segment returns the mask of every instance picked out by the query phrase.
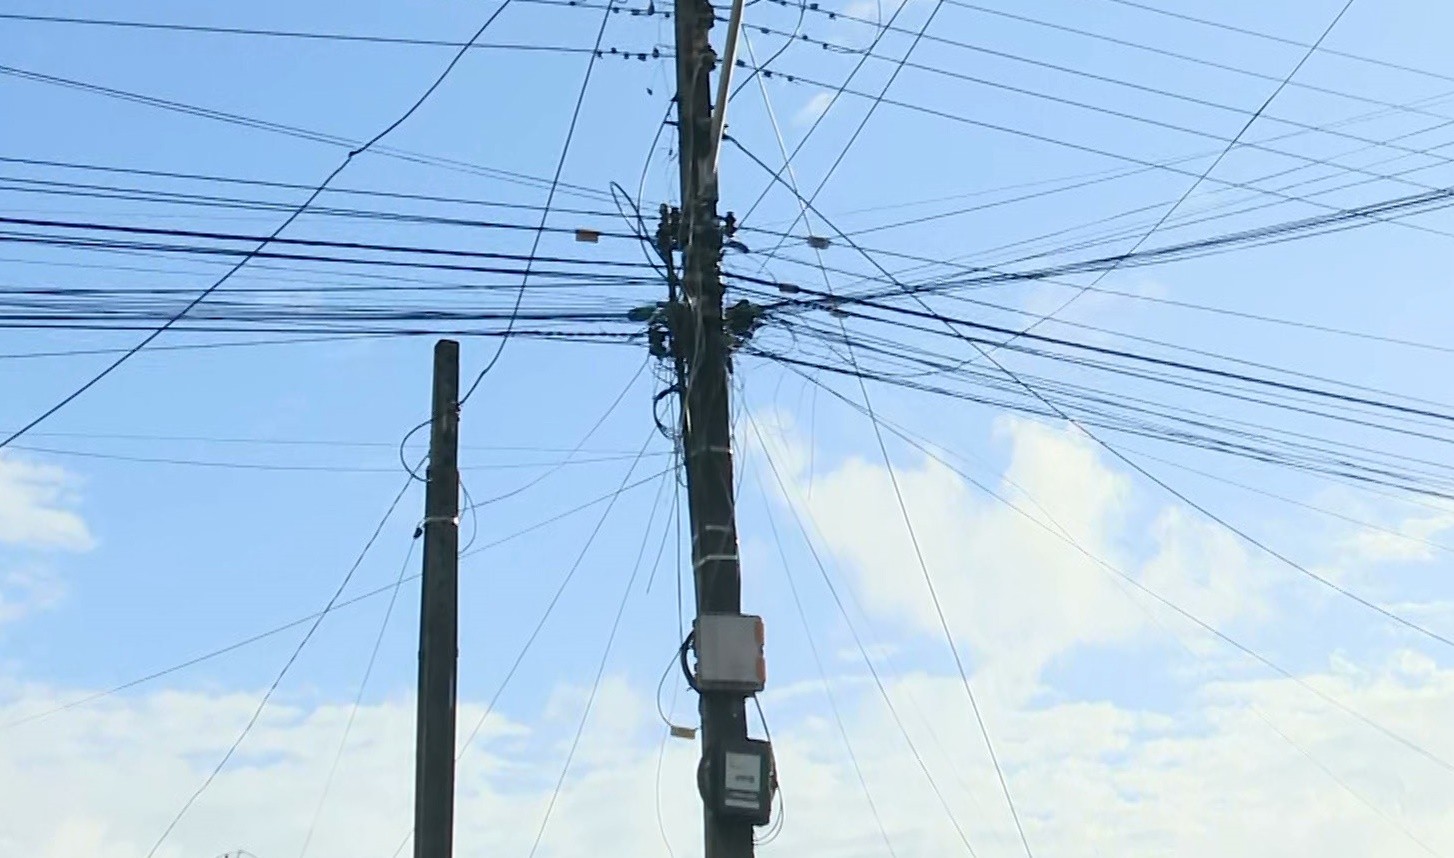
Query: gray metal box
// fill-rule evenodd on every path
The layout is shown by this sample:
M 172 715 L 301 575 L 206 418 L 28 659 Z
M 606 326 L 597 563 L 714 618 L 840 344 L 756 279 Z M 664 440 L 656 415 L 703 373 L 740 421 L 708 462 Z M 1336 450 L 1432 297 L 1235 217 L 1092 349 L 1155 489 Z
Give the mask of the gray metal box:
M 694 626 L 697 661 L 697 685 L 704 690 L 754 694 L 764 689 L 766 677 L 763 620 L 758 616 L 727 614 L 705 614 L 698 618 Z

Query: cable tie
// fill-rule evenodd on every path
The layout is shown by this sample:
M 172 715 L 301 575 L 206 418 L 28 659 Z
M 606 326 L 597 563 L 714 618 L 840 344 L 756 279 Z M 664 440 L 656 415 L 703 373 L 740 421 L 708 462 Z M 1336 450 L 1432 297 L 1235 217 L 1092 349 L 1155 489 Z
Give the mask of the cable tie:
M 705 564 L 717 562 L 730 562 L 734 563 L 738 562 L 739 558 L 737 554 L 711 554 L 703 556 L 693 563 L 694 570 L 699 569 Z

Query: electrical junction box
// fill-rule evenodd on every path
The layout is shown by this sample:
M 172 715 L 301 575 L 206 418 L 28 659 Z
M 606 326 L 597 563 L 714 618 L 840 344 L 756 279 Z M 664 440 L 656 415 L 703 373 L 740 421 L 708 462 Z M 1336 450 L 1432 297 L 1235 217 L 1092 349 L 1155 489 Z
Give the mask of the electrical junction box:
M 764 826 L 770 822 L 773 791 L 772 752 L 768 742 L 741 738 L 720 744 L 709 752 L 705 760 L 706 799 L 714 815 L 746 821 L 755 826 Z
M 697 659 L 696 684 L 701 691 L 731 692 L 752 695 L 764 689 L 766 677 L 763 622 L 760 617 L 734 614 L 706 614 L 699 617 L 694 624 L 694 637 Z

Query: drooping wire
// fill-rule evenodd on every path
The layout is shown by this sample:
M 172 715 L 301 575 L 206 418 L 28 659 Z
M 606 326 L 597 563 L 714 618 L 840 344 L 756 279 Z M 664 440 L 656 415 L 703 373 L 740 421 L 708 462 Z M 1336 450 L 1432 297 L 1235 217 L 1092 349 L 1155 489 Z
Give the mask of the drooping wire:
M 154 857 L 189 810 L 218 777 L 258 722 L 272 697 L 304 649 L 311 640 L 327 614 L 332 611 L 396 509 L 413 484 L 413 480 L 406 480 L 404 485 L 396 495 L 362 549 L 321 611 L 317 615 L 258 703 L 249 719 L 218 762 L 199 786 L 186 800 L 147 853 L 146 858 Z
M 366 690 L 370 680 L 401 589 L 406 577 L 418 540 L 417 536 L 410 542 L 396 579 L 389 589 L 390 596 L 355 696 L 345 723 L 344 729 L 329 769 L 320 798 L 312 816 L 299 853 L 299 858 L 306 857 L 321 817 L 350 737 Z
M 1265 658 L 1235 642 L 1133 579 L 1130 575 L 1095 555 L 1075 538 L 1057 519 L 1024 488 L 1005 476 L 1005 483 L 1028 500 L 1044 519 L 1033 516 L 998 491 L 945 459 L 941 453 L 907 431 L 885 421 L 886 427 L 929 459 L 943 466 L 1026 521 L 1045 531 L 1092 562 L 1105 573 L 1148 618 L 1190 655 L 1196 656 L 1195 651 L 1124 587 L 1128 583 L 1242 651 L 1328 702 L 1450 771 L 1454 768 L 1422 747 L 1412 743 L 1326 695 L 1305 681 L 1278 667 Z M 1338 785 L 1427 852 L 1430 848 L 1411 831 L 1375 805 L 1280 729 L 1255 705 L 1251 710 L 1275 734 L 1311 762 Z M 866 410 L 842 394 L 825 387 L 837 399 L 859 413 L 867 416 Z
M 468 753 L 532 648 L 547 624 L 568 587 L 575 577 L 596 540 L 603 530 L 606 522 L 616 503 L 630 487 L 638 486 L 664 477 L 674 471 L 672 467 L 632 484 L 631 477 L 643 457 L 639 455 L 629 466 L 617 489 L 605 497 L 606 506 L 580 550 L 546 605 L 542 613 L 487 703 L 482 713 L 466 736 L 455 756 L 456 765 Z M 412 827 L 401 840 L 392 857 L 398 858 L 413 837 Z M 639 450 L 643 456 L 654 435 L 648 435 Z M 481 546 L 476 552 L 491 546 Z
M 399 117 L 362 145 L 349 151 L 343 160 L 281 224 L 263 241 L 165 322 L 79 387 L 1 441 L 0 448 L 9 445 L 81 396 L 164 333 L 224 284 L 252 258 L 298 219 L 355 157 L 364 153 L 413 115 L 436 90 L 468 51 L 468 46 L 478 39 L 510 4 L 511 0 L 503 0 L 500 6 L 492 13 L 419 98 L 414 101 Z
M 393 591 L 395 584 L 388 584 L 344 600 L 340 600 L 322 610 L 182 661 L 93 693 L 85 695 L 45 710 L 0 724 L 0 732 L 44 719 L 81 707 L 234 652 L 317 620 L 329 614 L 364 602 Z M 623 486 L 480 546 L 469 552 L 473 556 L 528 535 L 567 518 L 578 514 L 650 483 L 664 475 L 673 473 L 674 468 L 668 468 L 634 481 L 629 481 Z M 417 573 L 405 577 L 403 584 L 417 580 L 421 575 Z
M 966 850 L 973 858 L 975 851 L 942 789 L 908 730 L 868 649 L 851 618 L 839 590 L 814 542 L 797 504 L 792 502 L 786 481 L 767 445 L 766 439 L 756 421 L 749 417 L 749 425 L 758 439 L 766 461 L 782 496 L 789 500 L 786 504 L 823 582 L 848 629 L 860 656 L 891 718 L 919 768 Z
M 1028 858 L 1033 858 L 1033 853 L 1007 780 L 974 692 L 965 666 L 947 619 L 910 515 L 885 441 L 874 411 L 866 382 L 862 377 L 842 317 L 836 317 L 844 336 L 848 358 L 859 375 L 859 385 L 865 408 L 869 413 L 878 447 L 895 496 L 896 501 L 945 639 L 978 727 L 1023 848 Z M 812 206 L 812 200 L 804 199 L 804 206 Z
M 533 258 L 537 254 L 569 154 L 581 112 L 600 50 L 603 38 L 616 0 L 608 0 L 576 99 L 567 131 L 549 188 L 539 223 L 539 229 L 535 232 L 529 256 Z M 509 335 L 524 298 L 532 270 L 532 264 L 527 261 L 510 319 L 510 326 L 493 354 L 460 399 L 459 405 L 463 406 L 500 359 L 509 340 Z M 503 0 L 507 5 L 511 0 Z
M 600 688 L 610 654 L 627 607 L 632 590 L 640 572 L 662 497 L 669 480 L 664 476 L 662 480 L 634 562 L 615 615 L 582 712 L 559 776 L 549 798 L 527 858 L 534 858 L 542 842 L 553 811 L 561 794 Z M 670 531 L 670 523 L 664 519 L 663 534 Z
M 1274 89 L 1205 170 L 1194 180 L 1182 194 L 1161 216 L 1152 227 L 1139 238 L 1126 254 L 1133 255 L 1160 229 L 1222 162 L 1231 151 L 1238 146 L 1243 137 L 1319 48 L 1328 36 L 1352 6 L 1355 0 L 1347 0 L 1340 10 L 1285 78 Z M 1024 330 L 1029 332 L 1047 320 L 1054 318 L 1086 294 L 1088 290 L 1095 287 L 1115 270 L 1114 266 L 1103 271 L 1088 285 L 1082 288 L 1055 308 L 1029 324 Z
M 890 856 L 897 855 L 850 738 L 837 700 L 823 664 L 820 652 L 807 618 L 787 554 L 773 515 L 769 513 L 766 517 L 782 564 L 782 568 L 816 668 L 819 674 L 832 716 L 878 832 Z M 770 456 L 755 421 L 749 416 L 748 420 L 766 456 Z M 753 695 L 769 744 L 771 737 L 757 695 Z M 754 476 L 764 499 L 768 496 L 760 474 L 755 469 Z M 968 851 L 974 857 L 972 848 Z
M 1086 549 L 1037 517 L 1020 510 L 1013 504 L 1008 504 L 1027 520 L 1065 543 L 1098 567 L 1112 574 L 1214 637 L 1283 678 L 1292 682 L 1326 703 L 1449 772 L 1454 773 L 1454 763 L 1444 759 L 1426 747 L 1378 722 L 1329 694 L 1266 656 L 1177 604 L 1128 573 Z M 880 418 L 880 422 L 891 432 L 924 455 L 943 465 L 980 490 L 992 496 L 998 493 L 953 464 L 946 461 L 927 444 L 917 440 L 909 433 Z M 861 404 L 813 378 L 810 383 L 816 384 L 835 399 L 867 416 Z M 806 380 L 808 374 L 798 371 Z

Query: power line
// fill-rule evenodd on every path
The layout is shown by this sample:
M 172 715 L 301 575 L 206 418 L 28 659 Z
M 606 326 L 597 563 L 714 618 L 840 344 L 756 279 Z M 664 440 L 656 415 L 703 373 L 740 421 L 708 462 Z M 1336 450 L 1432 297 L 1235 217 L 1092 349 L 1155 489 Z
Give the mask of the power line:
M 601 685 L 610 654 L 620 628 L 632 590 L 641 570 L 652 528 L 661 505 L 661 499 L 668 482 L 668 475 L 664 475 L 659 486 L 657 496 L 646 524 L 636 558 L 625 586 L 600 657 L 584 707 L 559 775 L 548 801 L 527 858 L 534 858 L 542 842 L 551 816 L 563 789 Z M 663 526 L 663 533 L 668 532 L 670 524 L 668 520 Z
M 1355 593 L 1326 577 L 1300 564 L 1237 527 L 1172 487 L 1079 423 L 1051 400 L 1021 379 L 997 360 L 978 343 L 971 343 L 975 349 L 1002 373 L 1061 418 L 1077 426 L 1100 446 L 1172 495 L 1241 539 L 1305 576 L 1382 616 L 1430 639 L 1454 648 L 1454 641 Z M 931 314 L 928 305 L 910 291 L 911 295 Z M 958 336 L 963 336 L 949 323 L 945 325 Z
M 457 763 L 469 750 L 515 675 L 544 628 L 567 588 L 578 572 L 616 503 L 629 486 L 641 485 L 674 472 L 675 466 L 633 484 L 629 482 L 638 462 L 633 460 L 617 490 L 603 498 L 606 506 L 576 557 L 549 600 L 544 610 L 485 707 L 483 712 L 461 745 L 455 759 Z M 398 858 L 413 835 L 412 830 L 403 837 L 392 858 Z M 640 449 L 643 453 L 655 435 L 654 427 Z M 461 559 L 490 547 L 484 546 L 461 555 Z
M 589 49 L 576 47 L 543 45 L 528 43 L 492 43 L 464 42 L 441 39 L 320 31 L 310 31 L 203 25 L 181 23 L 12 13 L 0 13 L 0 20 L 34 23 L 63 24 L 102 28 L 184 33 L 262 37 L 297 40 L 405 46 L 444 47 L 471 50 L 509 50 L 571 54 L 587 53 Z
M 183 318 L 186 314 L 219 288 L 257 253 L 261 252 L 271 240 L 275 239 L 311 205 L 335 177 L 341 173 L 357 155 L 364 153 L 414 114 L 418 109 L 440 85 L 463 57 L 467 49 L 462 47 L 429 87 L 394 121 L 358 148 L 351 149 L 342 161 L 286 219 L 263 241 L 174 315 L 87 381 L 0 442 L 0 448 L 5 447 L 62 409 L 105 378 Z M 476 41 L 509 5 L 510 0 L 504 0 L 501 4 L 478 29 L 468 42 Z M 162 841 L 158 842 L 152 853 L 160 846 Z
M 782 474 L 773 458 L 761 429 L 749 414 L 748 423 L 759 440 L 765 459 L 780 491 L 787 500 L 786 504 L 800 532 L 817 569 L 855 643 L 857 649 L 890 715 L 926 780 L 967 851 L 973 857 L 976 853 L 922 754 L 910 735 L 862 638 L 850 617 L 840 594 L 810 534 L 796 503 L 792 501 Z M 775 539 L 781 546 L 773 516 L 767 515 Z M 789 564 L 785 561 L 784 571 L 791 586 L 792 580 Z M 808 520 L 817 525 L 809 509 Z M 793 585 L 794 600 L 798 599 Z
M 848 139 L 843 146 L 799 211 L 798 215 L 786 229 L 789 233 L 806 214 L 807 206 L 812 204 L 828 183 L 861 135 L 870 120 L 883 102 L 884 97 L 910 61 L 910 57 L 917 48 L 944 4 L 944 0 L 937 0 L 901 57 L 893 62 L 893 70 Z M 781 248 L 786 238 L 782 238 L 766 256 L 771 257 Z M 870 50 L 864 54 L 865 58 L 872 55 Z M 783 167 L 786 171 L 791 155 Z M 902 2 L 901 8 L 909 4 Z
M 1041 519 L 1026 512 L 960 468 L 949 462 L 927 445 L 915 440 L 911 435 L 880 418 L 880 423 L 912 447 L 955 473 L 981 491 L 1007 505 L 1020 516 L 1073 549 L 1100 568 L 1114 575 L 1221 641 L 1342 712 L 1428 760 L 1446 771 L 1454 772 L 1454 762 L 1447 761 L 1424 746 L 1383 725 L 1320 689 L 1246 644 L 1236 639 L 1147 586 L 1136 578 L 1095 554 L 1065 533 L 1063 527 L 1052 527 Z M 808 376 L 802 375 L 809 383 L 819 387 L 854 410 L 864 413 L 862 406 L 840 392 L 824 385 Z
M 1113 3 L 1197 24 L 1292 46 L 1307 48 L 1309 44 L 1297 40 L 1194 16 L 1163 9 L 1131 0 L 1102 0 L 1102 2 Z M 1421 76 L 1447 81 L 1454 81 L 1454 77 L 1424 69 L 1334 49 L 1322 49 L 1326 54 Z
M 147 853 L 147 858 L 153 858 L 189 810 L 219 775 L 256 725 L 271 698 L 321 624 L 324 617 L 335 608 L 344 591 L 410 487 L 412 480 L 405 483 L 393 500 L 366 543 L 321 612 L 316 615 L 311 624 L 258 703 L 249 719 L 222 757 L 201 784 L 186 800 Z
M 1163 214 L 1153 226 L 1136 241 L 1126 255 L 1133 255 L 1153 236 L 1222 162 L 1229 153 L 1238 145 L 1242 138 L 1313 55 L 1351 7 L 1356 0 L 1347 0 L 1340 10 L 1288 74 L 1250 116 L 1237 133 L 1213 161 Z M 1082 289 L 1051 311 L 1032 322 L 1023 329 L 1027 332 L 1032 330 L 1046 320 L 1055 317 L 1084 295 L 1088 288 L 1096 286 L 1118 266 L 1113 266 L 1101 272 L 1086 289 Z
M 334 603 L 322 610 L 182 661 L 45 710 L 0 724 L 0 731 L 11 729 L 81 707 L 188 669 L 313 622 L 329 614 L 361 603 L 393 591 L 395 582 Z M 617 489 L 582 503 L 469 551 L 468 555 L 473 556 L 535 532 L 555 523 L 604 503 L 609 503 L 626 493 L 653 482 L 665 474 L 673 473 L 671 467 L 634 481 L 626 481 Z M 416 573 L 406 577 L 402 583 L 410 583 L 421 576 Z
M 595 41 L 595 48 L 588 60 L 568 127 L 555 168 L 539 223 L 540 229 L 536 231 L 529 255 L 533 259 L 539 248 L 540 243 L 571 147 L 579 119 L 611 12 L 612 4 L 608 2 L 606 11 L 602 17 Z M 532 262 L 528 261 L 523 273 L 510 322 L 494 353 L 461 397 L 458 405 L 463 406 L 501 358 L 525 294 L 532 271 Z
M 42 73 L 7 65 L 0 65 L 0 73 L 39 83 L 67 88 L 164 110 L 286 136 L 354 151 L 362 146 L 362 142 L 301 127 L 284 124 L 79 80 Z M 545 179 L 479 165 L 460 160 L 424 154 L 388 146 L 367 146 L 369 153 L 413 163 L 484 176 L 531 187 L 545 186 Z M 599 190 L 562 183 L 561 187 L 576 195 L 602 200 L 610 197 Z
M 1299 384 L 1165 358 L 1044 335 L 1029 334 L 1016 329 L 949 316 L 929 308 L 916 310 L 866 298 L 839 298 L 827 292 L 799 287 L 801 292 L 835 302 L 838 312 L 871 320 L 879 320 L 869 314 L 857 314 L 842 305 L 858 305 L 893 314 L 947 323 L 952 329 L 951 337 L 964 340 L 960 327 L 1002 335 L 1011 339 L 973 341 L 974 345 L 1006 346 L 1016 339 L 1024 339 L 1110 357 L 1122 358 L 1149 365 L 1178 370 L 1346 403 L 1364 405 L 1396 413 L 1454 423 L 1454 414 Z M 930 329 L 914 328 L 932 334 Z M 914 289 L 906 292 L 914 296 Z
M 171 170 L 165 170 L 47 159 L 0 156 L 0 163 L 5 163 L 65 170 L 186 181 L 193 181 L 290 191 L 311 190 L 313 186 L 294 182 Z M 542 210 L 543 206 L 466 197 L 341 186 L 330 186 L 324 193 L 415 202 L 443 203 L 473 207 L 494 207 L 532 211 Z M 560 213 L 604 217 L 615 217 L 611 212 L 584 209 L 563 208 L 558 206 L 554 209 Z M 501 170 L 499 174 L 537 182 L 544 181 L 533 177 Z M 599 194 L 596 190 L 566 185 L 574 190 Z
M 390 596 L 355 696 L 350 708 L 339 744 L 332 761 L 319 799 L 299 853 L 300 858 L 305 858 L 319 822 L 349 740 L 362 700 L 375 667 L 396 603 L 399 592 L 405 580 L 418 537 L 410 540 L 409 547 L 401 564 L 396 581 L 388 591 Z

